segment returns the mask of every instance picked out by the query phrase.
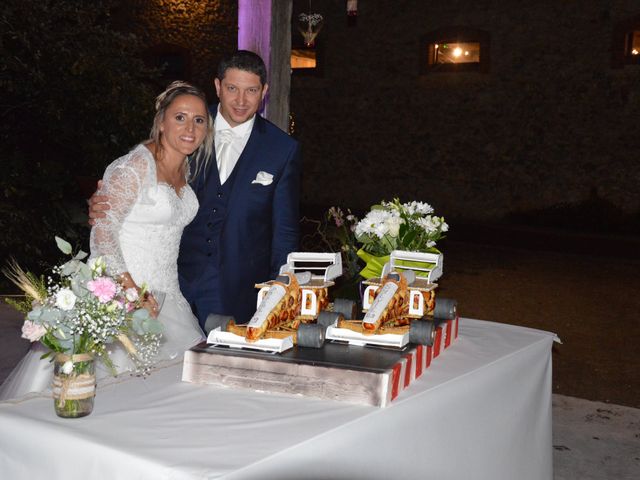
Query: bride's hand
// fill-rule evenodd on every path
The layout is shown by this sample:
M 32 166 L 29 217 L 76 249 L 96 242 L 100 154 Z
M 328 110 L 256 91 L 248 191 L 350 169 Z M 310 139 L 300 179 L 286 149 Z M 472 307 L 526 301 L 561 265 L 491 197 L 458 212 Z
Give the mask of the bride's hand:
M 144 296 L 142 300 L 142 306 L 149 311 L 150 315 L 154 318 L 158 317 L 159 311 L 159 306 L 157 301 L 155 297 L 151 293 L 147 292 Z
M 142 290 L 135 282 L 132 278 L 129 272 L 124 272 L 119 275 L 119 279 L 120 283 L 124 289 L 128 289 L 133 288 L 137 291 L 140 299 L 140 303 L 142 307 L 146 309 L 153 318 L 157 318 L 159 311 L 159 306 L 157 301 L 155 297 L 148 291 L 141 295 L 140 294 Z

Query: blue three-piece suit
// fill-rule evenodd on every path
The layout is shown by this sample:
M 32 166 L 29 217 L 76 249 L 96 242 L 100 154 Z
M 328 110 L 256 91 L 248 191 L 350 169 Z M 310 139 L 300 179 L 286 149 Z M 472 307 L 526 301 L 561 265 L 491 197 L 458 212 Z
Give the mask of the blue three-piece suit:
M 220 185 L 219 174 L 215 158 L 210 159 L 206 172 L 195 178 L 192 185 L 200 204 L 197 215 L 183 233 L 178 264 L 182 292 L 191 305 L 202 326 L 209 312 L 233 316 L 239 324 L 249 320 L 255 311 L 257 294 L 255 283 L 275 278 L 288 253 L 297 250 L 299 238 L 299 206 L 301 159 L 299 143 L 257 114 L 249 139 L 234 169 L 224 184 Z

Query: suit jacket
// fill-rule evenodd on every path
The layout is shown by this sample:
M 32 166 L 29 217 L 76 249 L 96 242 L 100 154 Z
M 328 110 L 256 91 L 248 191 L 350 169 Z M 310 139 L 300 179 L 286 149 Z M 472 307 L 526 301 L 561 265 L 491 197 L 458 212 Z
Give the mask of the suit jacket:
M 255 311 L 257 293 L 255 283 L 275 278 L 288 253 L 297 250 L 299 239 L 299 204 L 301 165 L 301 157 L 299 143 L 270 122 L 257 115 L 248 141 L 235 167 L 235 176 L 229 195 L 218 246 L 219 255 L 215 258 L 206 255 L 209 251 L 206 239 L 210 233 L 207 229 L 210 211 L 207 206 L 216 194 L 219 183 L 215 158 L 210 159 L 207 174 L 199 176 L 192 182 L 201 206 L 197 215 L 183 233 L 179 259 L 179 270 L 183 291 L 189 302 L 194 302 L 192 295 L 206 295 L 212 288 L 220 289 L 223 311 L 210 313 L 231 314 L 240 322 L 247 322 Z M 273 175 L 272 183 L 268 185 L 253 182 L 260 171 Z M 212 273 L 213 268 L 219 281 L 217 285 L 202 285 L 197 283 Z M 189 291 L 200 291 L 194 294 Z

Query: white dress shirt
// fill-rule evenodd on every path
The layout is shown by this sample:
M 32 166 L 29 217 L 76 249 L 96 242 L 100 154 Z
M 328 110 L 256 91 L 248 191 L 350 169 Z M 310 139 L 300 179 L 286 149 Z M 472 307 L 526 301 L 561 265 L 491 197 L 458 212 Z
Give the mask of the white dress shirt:
M 214 122 L 216 159 L 218 170 L 220 174 L 220 183 L 224 184 L 237 164 L 239 158 L 247 143 L 255 121 L 255 115 L 249 120 L 235 127 L 231 127 L 221 114 L 219 105 L 218 112 Z M 228 146 L 223 150 L 223 143 L 230 142 Z

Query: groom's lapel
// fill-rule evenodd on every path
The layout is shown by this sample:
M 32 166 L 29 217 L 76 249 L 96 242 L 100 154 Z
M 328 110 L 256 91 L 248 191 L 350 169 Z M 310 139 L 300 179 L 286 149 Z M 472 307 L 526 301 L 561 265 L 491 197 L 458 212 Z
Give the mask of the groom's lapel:
M 248 141 L 240 157 L 236 166 L 238 170 L 232 187 L 228 205 L 228 211 L 235 208 L 242 202 L 242 198 L 245 197 L 258 170 L 256 166 L 259 162 L 265 146 L 264 141 L 264 130 L 263 119 L 257 115 Z
M 215 149 L 211 155 L 207 164 L 203 169 L 196 177 L 192 187 L 201 202 L 203 203 L 208 191 L 217 190 L 220 185 L 219 177 L 219 173 L 215 156 Z

